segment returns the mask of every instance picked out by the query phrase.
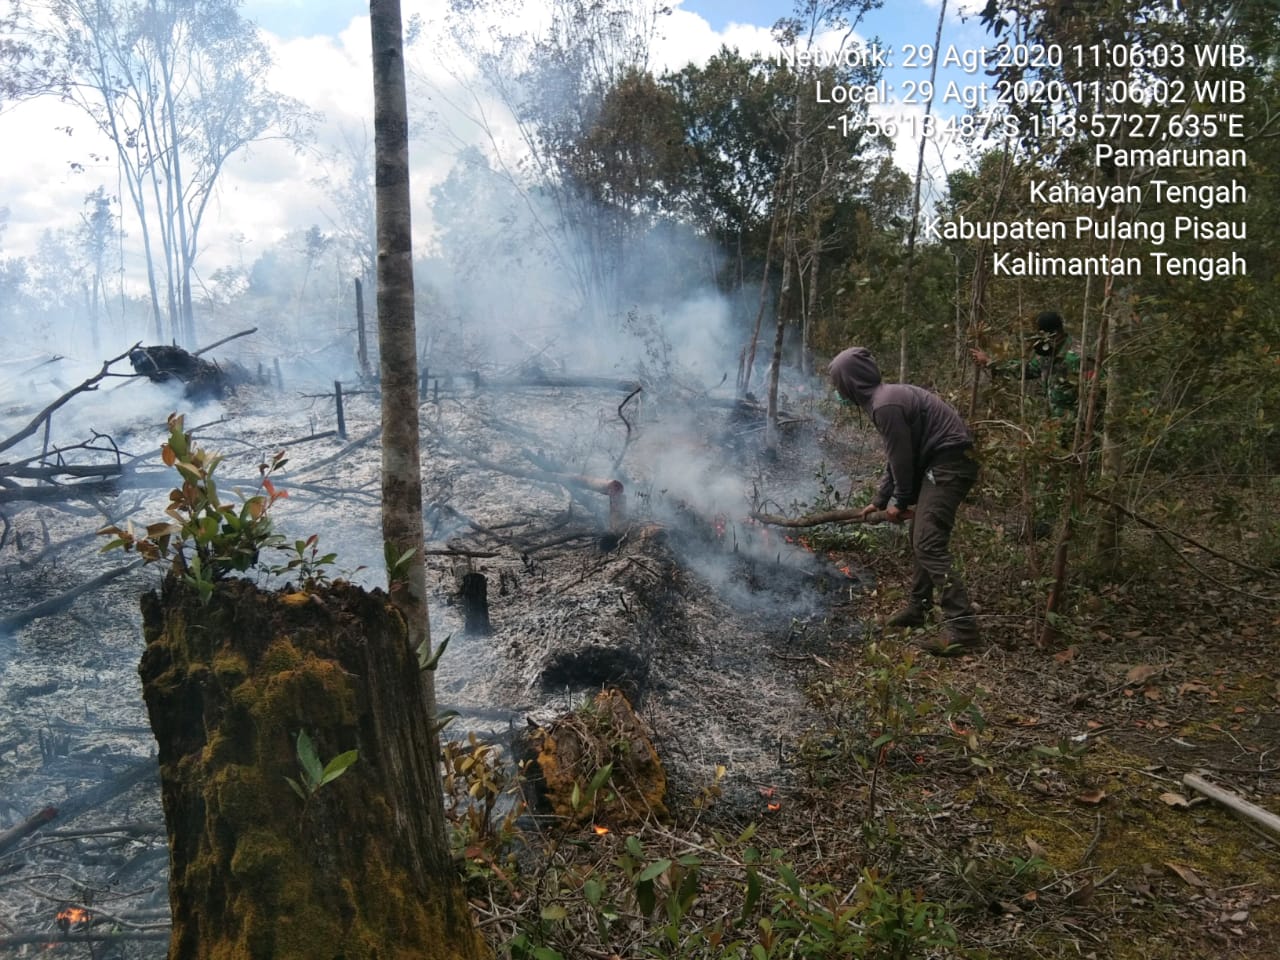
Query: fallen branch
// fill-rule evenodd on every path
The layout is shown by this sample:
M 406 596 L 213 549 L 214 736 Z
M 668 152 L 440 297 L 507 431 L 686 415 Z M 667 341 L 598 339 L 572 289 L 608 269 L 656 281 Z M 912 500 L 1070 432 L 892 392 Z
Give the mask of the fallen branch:
M 861 510 L 845 509 L 809 514 L 794 519 L 776 515 L 754 512 L 750 514 L 751 518 L 766 524 L 791 528 L 802 528 L 831 523 L 867 523 L 874 524 L 890 522 L 885 511 L 876 511 L 864 516 Z
M 91 592 L 141 565 L 143 561 L 139 559 L 129 564 L 106 572 L 63 593 L 0 619 L 0 632 L 6 632 L 21 628 L 37 619 L 60 611 L 68 607 L 81 596 Z
M 58 810 L 51 806 L 47 806 L 18 824 L 0 832 L 0 854 L 5 853 L 19 841 L 42 827 L 58 816 Z
M 1275 571 L 1267 570 L 1248 564 L 1211 548 L 1195 539 L 1162 526 L 1132 511 L 1112 500 L 1089 492 L 1088 498 L 1117 510 L 1142 526 L 1155 532 L 1172 536 L 1216 558 L 1268 579 L 1278 579 Z
M 67 391 L 37 414 L 25 427 L 14 434 L 0 441 L 0 452 L 15 446 L 37 432 L 43 424 L 60 408 L 80 393 L 95 390 L 99 382 L 108 376 L 111 366 L 127 357 L 133 348 L 105 362 L 96 376 L 87 379 L 77 386 Z
M 1183 784 L 1220 803 L 1257 824 L 1267 828 L 1280 836 L 1280 816 L 1262 808 L 1225 789 L 1209 783 L 1195 774 L 1185 774 L 1182 780 Z

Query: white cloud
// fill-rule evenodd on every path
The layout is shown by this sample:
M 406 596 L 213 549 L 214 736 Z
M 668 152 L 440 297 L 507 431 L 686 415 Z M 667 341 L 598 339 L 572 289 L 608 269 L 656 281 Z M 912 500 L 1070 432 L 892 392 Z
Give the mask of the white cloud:
M 219 266 L 250 260 L 290 230 L 329 224 L 331 204 L 318 182 L 329 170 L 324 157 L 341 151 L 351 135 L 373 137 L 369 23 L 367 15 L 357 15 L 335 34 L 285 38 L 263 32 L 276 61 L 269 80 L 271 88 L 300 100 L 322 115 L 316 147 L 298 153 L 283 143 L 260 143 L 230 161 L 203 227 L 199 272 L 206 278 Z M 76 224 L 85 194 L 102 184 L 113 195 L 119 186 L 112 161 L 91 161 L 90 154 L 112 157 L 113 147 L 77 109 L 51 100 L 19 105 L 0 115 L 0 139 L 11 146 L 0 153 L 0 206 L 10 207 L 9 226 L 0 240 L 7 255 L 34 252 L 41 229 Z M 425 84 L 412 87 L 410 108 L 414 137 L 411 147 L 415 197 L 415 224 L 421 240 L 430 236 L 432 227 L 427 199 L 430 187 L 445 177 L 461 145 L 486 141 L 474 118 L 481 110 L 498 145 L 513 154 L 520 149 L 518 133 L 505 111 L 487 100 L 465 63 L 448 53 L 452 46 L 445 38 L 442 0 L 405 0 L 404 16 L 419 15 L 425 25 L 426 39 L 410 52 L 410 67 Z M 716 32 L 704 18 L 677 5 L 659 22 L 653 69 L 676 69 L 690 61 L 703 62 L 725 45 L 747 54 L 770 54 L 777 48 L 767 26 L 733 23 Z M 517 18 L 500 24 L 509 34 L 534 29 L 546 23 L 548 6 L 532 2 L 519 5 Z M 894 156 L 905 169 L 915 171 L 914 144 L 903 140 Z M 124 226 L 133 245 L 140 238 L 126 197 Z M 301 9 L 295 0 L 257 0 L 257 5 Z M 76 130 L 72 138 L 54 128 L 69 124 Z M 72 159 L 86 165 L 79 173 L 68 166 Z

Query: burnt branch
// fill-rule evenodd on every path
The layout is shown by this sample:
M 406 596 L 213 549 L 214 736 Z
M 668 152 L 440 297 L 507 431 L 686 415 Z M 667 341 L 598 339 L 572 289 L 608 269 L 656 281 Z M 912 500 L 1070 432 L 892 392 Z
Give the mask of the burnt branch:
M 77 395 L 97 389 L 99 383 L 110 374 L 110 367 L 128 357 L 131 351 L 141 344 L 135 344 L 130 350 L 104 362 L 99 373 L 66 392 L 39 412 L 25 427 L 9 437 L 0 441 L 0 452 L 11 448 L 32 436 L 50 419 L 55 412 Z

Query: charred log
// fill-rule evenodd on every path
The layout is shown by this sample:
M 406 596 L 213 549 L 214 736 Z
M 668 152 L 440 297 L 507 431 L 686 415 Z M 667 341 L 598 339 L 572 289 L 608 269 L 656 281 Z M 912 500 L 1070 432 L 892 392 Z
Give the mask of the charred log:
M 185 385 L 184 394 L 191 399 L 220 399 L 237 385 L 247 383 L 250 379 L 246 371 L 234 366 L 225 371 L 218 365 L 204 360 L 180 347 L 169 345 L 136 346 L 128 353 L 128 358 L 136 373 L 146 376 L 154 382 L 165 383 L 176 379 Z
M 466 928 L 465 903 L 448 893 L 453 864 L 439 854 L 447 845 L 434 842 L 443 825 L 439 806 L 429 802 L 441 790 L 419 667 L 403 620 L 380 591 L 368 593 L 343 582 L 313 593 L 267 594 L 245 580 L 220 583 L 207 606 L 190 590 L 169 577 L 161 591 L 142 598 L 146 649 L 140 666 L 146 703 L 159 746 L 163 805 L 170 844 L 171 960 L 196 960 L 228 956 L 360 960 L 481 955 L 442 942 L 441 930 Z M 306 731 L 322 762 L 354 749 L 358 759 L 346 774 L 298 797 L 285 778 L 301 779 L 298 733 Z

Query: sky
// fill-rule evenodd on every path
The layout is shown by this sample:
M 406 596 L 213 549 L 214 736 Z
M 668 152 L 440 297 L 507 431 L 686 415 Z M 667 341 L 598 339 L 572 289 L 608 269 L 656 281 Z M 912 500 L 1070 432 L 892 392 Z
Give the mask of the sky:
M 335 217 L 321 180 L 334 169 L 333 154 L 371 134 L 372 103 L 367 4 L 345 0 L 247 0 L 244 15 L 260 25 L 276 59 L 271 84 L 322 114 L 316 146 L 300 153 L 281 145 L 256 145 L 232 158 L 204 228 L 199 271 L 206 278 L 219 266 L 247 264 L 290 231 L 315 225 L 327 230 Z M 75 108 L 49 99 L 8 106 L 0 114 L 0 209 L 8 208 L 7 224 L 0 234 L 0 256 L 34 255 L 42 230 L 77 224 L 85 196 L 101 184 L 113 195 L 123 194 L 108 145 Z M 674 0 L 654 50 L 657 68 L 678 68 L 690 61 L 704 61 L 725 43 L 746 52 L 776 50 L 768 29 L 791 10 L 787 4 L 766 1 Z M 441 47 L 428 42 L 409 58 L 410 68 L 424 83 L 411 87 L 410 98 L 430 98 L 429 119 L 411 144 L 416 228 L 430 235 L 428 189 L 446 175 L 460 146 L 480 139 L 480 133 L 453 106 L 460 101 L 458 79 L 467 68 L 430 55 Z M 927 78 L 927 71 L 910 71 L 898 64 L 904 44 L 932 44 L 941 0 L 889 0 L 885 9 L 873 12 L 858 31 L 866 39 L 876 38 L 894 51 L 887 79 L 898 92 L 909 80 Z M 965 8 L 974 8 L 981 0 L 965 0 L 948 5 L 943 46 L 974 47 L 991 42 Z M 439 27 L 446 6 L 443 0 L 402 0 L 403 14 L 421 17 L 429 38 Z M 958 153 L 931 143 L 925 157 L 935 185 L 961 162 Z M 545 0 L 520 4 L 507 27 L 535 24 L 545 16 Z M 918 141 L 905 133 L 898 138 L 895 161 L 914 174 Z M 872 109 L 878 115 L 920 114 L 923 108 L 894 101 Z M 957 112 L 957 104 L 936 109 Z

